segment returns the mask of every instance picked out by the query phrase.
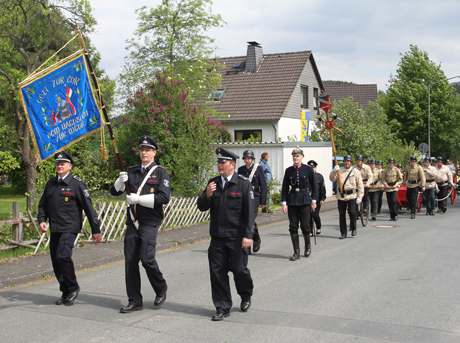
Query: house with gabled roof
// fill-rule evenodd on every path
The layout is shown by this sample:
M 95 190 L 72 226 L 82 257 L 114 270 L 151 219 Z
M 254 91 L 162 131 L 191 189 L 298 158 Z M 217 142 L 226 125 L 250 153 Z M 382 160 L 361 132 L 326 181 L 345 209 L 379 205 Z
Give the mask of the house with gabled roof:
M 340 81 L 328 81 L 323 82 L 325 89 L 326 93 L 330 95 L 333 102 L 346 98 L 352 98 L 355 102 L 359 103 L 361 107 L 366 108 L 371 101 L 376 101 L 378 96 L 377 84 L 358 84 L 350 82 Z
M 276 142 L 300 140 L 302 130 L 305 130 L 305 120 L 302 124 L 301 117 L 311 119 L 317 111 L 319 95 L 324 88 L 315 60 L 311 51 L 264 54 L 262 47 L 259 43 L 253 41 L 248 43 L 246 56 L 218 58 L 218 62 L 222 65 L 222 82 L 220 88 L 211 94 L 207 103 L 221 114 L 218 118 L 230 134 L 233 141 Z

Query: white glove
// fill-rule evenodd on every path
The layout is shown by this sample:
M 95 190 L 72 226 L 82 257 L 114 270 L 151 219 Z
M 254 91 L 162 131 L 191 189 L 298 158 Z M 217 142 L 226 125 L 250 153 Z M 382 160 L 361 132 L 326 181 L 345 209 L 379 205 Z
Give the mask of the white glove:
M 155 194 L 146 194 L 148 195 L 143 195 L 139 196 L 138 203 L 140 205 L 144 207 L 151 208 L 153 209 L 154 208 L 155 200 Z
M 358 197 L 356 200 L 356 204 L 358 205 L 362 202 L 362 198 Z
M 123 192 L 125 189 L 125 182 L 129 181 L 128 180 L 128 176 L 127 172 L 120 172 L 119 176 L 115 182 L 114 185 L 115 190 L 118 192 Z
M 339 165 L 335 165 L 333 170 L 337 172 L 338 171 L 340 170 L 340 166 Z
M 128 195 L 127 194 L 126 198 L 128 205 L 138 204 L 139 202 L 139 195 L 136 193 L 132 193 Z

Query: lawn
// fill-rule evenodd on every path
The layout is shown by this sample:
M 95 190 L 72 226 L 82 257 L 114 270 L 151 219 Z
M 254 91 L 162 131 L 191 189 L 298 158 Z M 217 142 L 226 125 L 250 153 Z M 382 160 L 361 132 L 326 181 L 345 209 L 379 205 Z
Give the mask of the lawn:
M 23 214 L 26 210 L 26 199 L 24 194 L 19 194 L 10 186 L 0 185 L 0 220 L 10 219 L 11 217 L 12 204 L 14 201 L 18 202 L 20 210 Z

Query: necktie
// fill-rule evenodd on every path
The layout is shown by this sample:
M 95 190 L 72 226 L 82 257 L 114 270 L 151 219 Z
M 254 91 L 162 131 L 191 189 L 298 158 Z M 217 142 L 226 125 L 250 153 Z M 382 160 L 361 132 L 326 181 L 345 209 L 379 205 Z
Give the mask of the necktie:
M 226 182 L 224 177 L 222 180 L 222 189 L 225 189 Z

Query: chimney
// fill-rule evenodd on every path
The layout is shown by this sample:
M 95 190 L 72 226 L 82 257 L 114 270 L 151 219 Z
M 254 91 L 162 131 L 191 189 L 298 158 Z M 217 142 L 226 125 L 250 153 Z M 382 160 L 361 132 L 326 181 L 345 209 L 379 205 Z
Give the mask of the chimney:
M 252 41 L 250 41 L 249 43 L 248 41 L 247 52 L 245 71 L 248 72 L 252 72 L 252 73 L 256 72 L 259 66 L 259 65 L 263 58 L 263 50 L 261 46 L 258 42 Z

